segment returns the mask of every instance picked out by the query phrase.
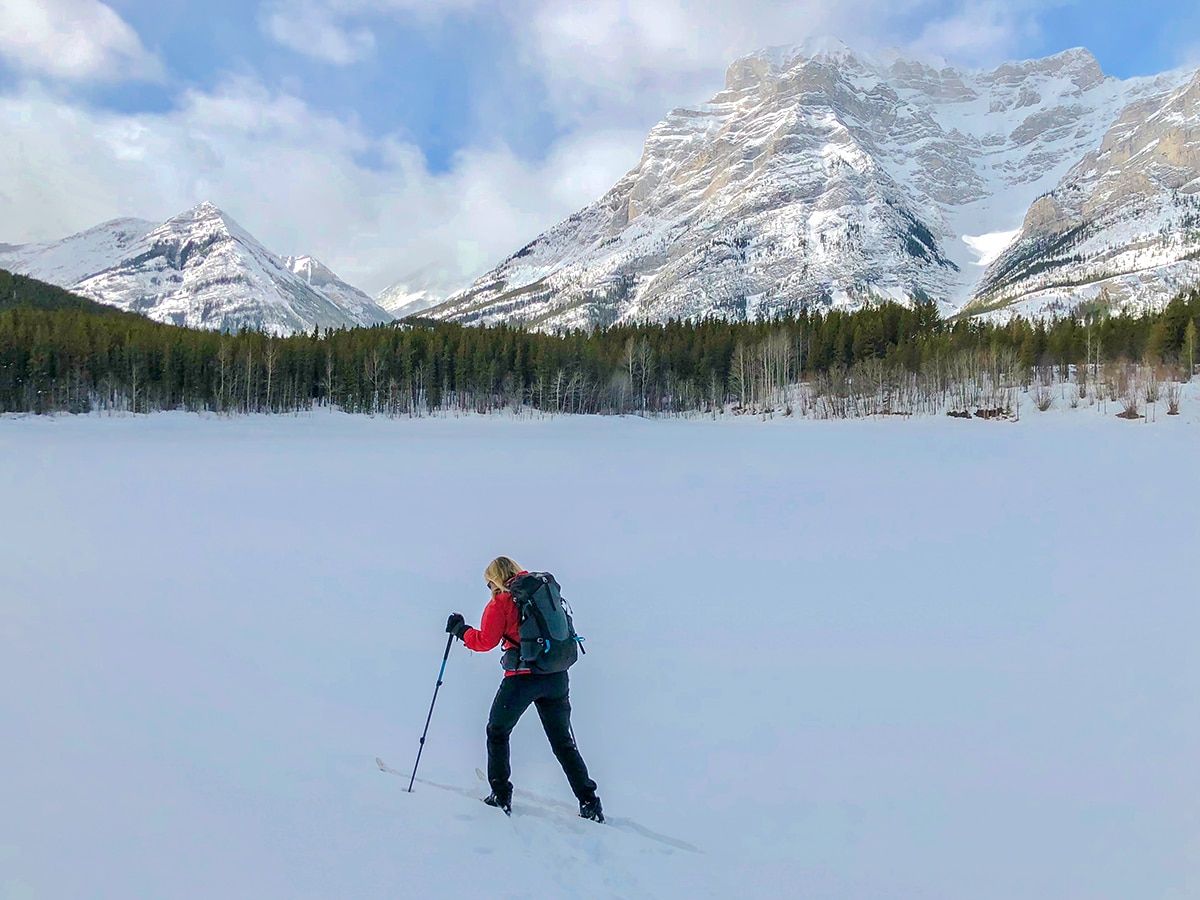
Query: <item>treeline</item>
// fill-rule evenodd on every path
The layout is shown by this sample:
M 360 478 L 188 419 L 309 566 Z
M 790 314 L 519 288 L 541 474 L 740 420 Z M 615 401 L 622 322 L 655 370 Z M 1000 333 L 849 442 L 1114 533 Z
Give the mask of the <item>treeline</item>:
M 912 308 L 888 303 L 853 312 L 812 312 L 767 322 L 740 323 L 712 320 L 546 334 L 509 327 L 467 327 L 420 319 L 373 327 L 276 337 L 256 332 L 224 334 L 165 325 L 103 307 L 31 279 L 0 273 L 0 412 L 181 409 L 226 412 L 288 412 L 328 405 L 352 412 L 416 416 L 435 411 L 525 408 L 564 413 L 673 413 L 790 408 L 797 384 L 808 385 L 805 403 L 822 401 L 826 410 L 861 401 L 869 412 L 922 411 L 974 402 L 961 386 L 967 378 L 983 393 L 1029 384 L 1045 369 L 1129 361 L 1181 367 L 1189 378 L 1196 362 L 1200 289 L 1180 295 L 1162 312 L 1135 316 L 1096 313 L 1034 324 L 1019 318 L 1001 326 L 970 320 L 944 321 L 929 302 Z

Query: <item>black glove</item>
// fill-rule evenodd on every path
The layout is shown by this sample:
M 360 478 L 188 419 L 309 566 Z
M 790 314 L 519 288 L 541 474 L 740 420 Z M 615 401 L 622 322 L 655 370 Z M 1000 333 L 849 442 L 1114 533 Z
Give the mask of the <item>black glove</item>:
M 454 613 L 449 616 L 446 627 L 446 633 L 453 635 L 461 640 L 468 628 L 464 618 L 460 613 Z

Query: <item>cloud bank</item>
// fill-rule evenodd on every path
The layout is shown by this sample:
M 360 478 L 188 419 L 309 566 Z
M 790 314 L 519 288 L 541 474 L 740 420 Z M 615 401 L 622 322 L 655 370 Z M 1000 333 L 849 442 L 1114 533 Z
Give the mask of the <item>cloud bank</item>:
M 159 60 L 146 50 L 135 31 L 108 6 L 95 0 L 3 0 L 0 4 L 0 56 L 25 73 L 72 81 L 114 81 L 132 79 L 159 79 L 164 73 Z

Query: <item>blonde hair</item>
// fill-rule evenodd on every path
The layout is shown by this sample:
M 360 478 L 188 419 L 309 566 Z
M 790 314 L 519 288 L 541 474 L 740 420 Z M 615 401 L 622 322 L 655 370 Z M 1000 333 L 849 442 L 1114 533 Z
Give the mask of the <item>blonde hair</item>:
M 493 594 L 504 590 L 508 581 L 522 571 L 521 567 L 509 557 L 501 556 L 493 560 L 485 570 L 485 577 L 492 587 Z

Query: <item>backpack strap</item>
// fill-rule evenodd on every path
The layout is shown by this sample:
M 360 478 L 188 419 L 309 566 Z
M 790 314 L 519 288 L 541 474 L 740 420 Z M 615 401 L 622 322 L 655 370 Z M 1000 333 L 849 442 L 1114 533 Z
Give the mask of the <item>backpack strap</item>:
M 533 616 L 537 622 L 543 640 L 549 642 L 549 628 L 544 616 L 535 602 L 531 599 L 528 605 Z

